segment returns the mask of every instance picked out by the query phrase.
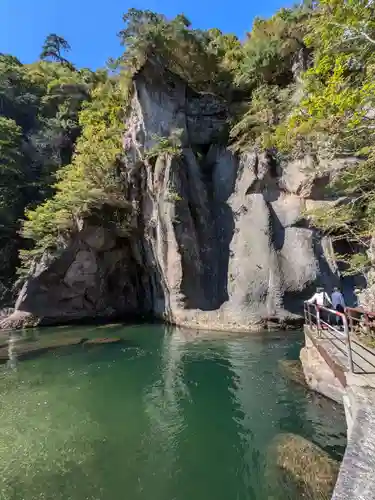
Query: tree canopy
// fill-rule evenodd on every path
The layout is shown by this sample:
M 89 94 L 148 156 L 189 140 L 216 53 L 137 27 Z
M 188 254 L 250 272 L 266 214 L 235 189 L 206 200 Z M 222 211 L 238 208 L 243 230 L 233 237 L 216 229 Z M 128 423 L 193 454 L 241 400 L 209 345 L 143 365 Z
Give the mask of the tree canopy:
M 41 54 L 40 55 L 40 60 L 46 60 L 51 59 L 64 65 L 68 67 L 72 70 L 74 69 L 73 65 L 61 54 L 64 52 L 70 52 L 71 48 L 68 42 L 62 37 L 55 34 L 51 34 L 47 36 L 47 37 L 43 45 Z
M 333 0 L 321 0 L 309 20 L 305 43 L 314 49 L 313 65 L 303 74 L 303 97 L 277 129 L 275 142 L 277 146 L 290 154 L 301 154 L 307 151 L 331 157 L 355 157 L 363 161 L 349 169 L 345 170 L 334 183 L 333 188 L 337 194 L 345 196 L 348 202 L 340 204 L 328 211 L 318 211 L 311 215 L 316 224 L 324 230 L 367 247 L 375 230 L 375 168 L 375 151 L 374 147 L 375 131 L 375 20 L 375 7 L 371 1 L 355 0 L 343 1 Z M 363 260 L 354 259 L 352 271 L 359 271 L 359 263 L 363 265 Z
M 76 71 L 64 63 L 39 61 L 29 65 L 23 65 L 15 57 L 2 54 L 0 58 L 0 249 L 0 280 L 2 284 L 0 292 L 8 293 L 14 277 L 14 271 L 18 263 L 18 250 L 26 244 L 19 234 L 20 224 L 26 207 L 32 208 L 54 193 L 54 174 L 62 167 L 71 161 L 75 142 L 81 131 L 78 117 L 84 102 L 90 100 L 90 94 L 95 85 L 103 79 L 103 75 L 86 70 Z

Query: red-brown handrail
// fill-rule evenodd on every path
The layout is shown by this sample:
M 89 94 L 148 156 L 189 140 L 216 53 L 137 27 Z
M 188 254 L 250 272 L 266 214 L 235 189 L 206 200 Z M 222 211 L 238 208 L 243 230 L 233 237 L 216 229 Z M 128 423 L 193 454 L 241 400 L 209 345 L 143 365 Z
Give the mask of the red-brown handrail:
M 305 302 L 304 308 L 305 312 L 305 322 L 311 329 L 316 331 L 319 338 L 323 337 L 327 340 L 332 341 L 339 350 L 348 357 L 349 370 L 354 372 L 354 367 L 358 367 L 361 373 L 375 374 L 375 351 L 362 342 L 356 335 L 363 332 L 370 333 L 372 329 L 375 332 L 375 313 L 368 311 L 361 307 L 354 308 L 350 307 L 345 308 L 344 313 L 318 305 Z M 339 346 L 340 342 L 346 347 L 341 350 Z M 365 360 L 366 368 L 359 365 Z M 332 321 L 332 318 L 340 318 L 340 321 Z M 356 361 L 352 362 L 354 354 Z M 341 323 L 341 329 L 338 323 Z
M 343 336 L 346 346 L 349 368 L 350 372 L 354 372 L 353 360 L 349 327 L 347 316 L 346 314 L 329 308 L 310 303 L 306 301 L 304 304 L 305 322 L 312 328 L 316 328 L 319 336 L 321 336 L 325 326 L 330 331 L 336 335 Z M 322 312 L 325 312 L 334 317 L 340 318 L 343 326 L 343 332 L 336 327 L 322 319 Z

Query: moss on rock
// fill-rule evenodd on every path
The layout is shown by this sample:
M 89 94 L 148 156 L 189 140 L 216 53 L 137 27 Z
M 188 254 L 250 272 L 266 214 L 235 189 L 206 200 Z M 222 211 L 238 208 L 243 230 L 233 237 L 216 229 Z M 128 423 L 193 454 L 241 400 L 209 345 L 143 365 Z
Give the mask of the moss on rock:
M 289 433 L 277 435 L 272 442 L 269 449 L 268 483 L 270 490 L 270 499 L 293 500 L 297 498 L 308 500 L 330 500 L 339 470 L 339 463 L 333 459 L 323 450 L 313 443 L 300 436 Z
M 309 389 L 308 385 L 307 385 L 303 370 L 302 365 L 300 360 L 279 360 L 279 367 L 281 372 L 284 377 L 300 385 L 301 385 L 307 389 Z

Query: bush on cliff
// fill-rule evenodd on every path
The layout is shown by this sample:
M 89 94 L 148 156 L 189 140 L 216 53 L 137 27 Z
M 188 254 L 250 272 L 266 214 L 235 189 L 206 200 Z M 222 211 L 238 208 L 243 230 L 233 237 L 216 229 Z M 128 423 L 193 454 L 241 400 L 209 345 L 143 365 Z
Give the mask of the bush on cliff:
M 74 144 L 80 133 L 78 114 L 84 101 L 88 100 L 91 87 L 103 75 L 86 70 L 74 71 L 69 67 L 60 63 L 40 61 L 29 65 L 23 65 L 13 56 L 0 54 L 0 256 L 0 294 L 0 302 L 11 303 L 11 289 L 15 270 L 18 264 L 18 251 L 25 243 L 18 233 L 25 208 L 35 206 L 53 193 L 53 178 L 56 171 L 61 167 L 70 162 Z
M 312 220 L 324 231 L 353 242 L 365 248 L 369 246 L 371 238 L 375 231 L 375 90 L 375 8 L 372 3 L 359 0 L 344 3 L 337 0 L 321 0 L 308 24 L 308 34 L 305 38 L 306 44 L 314 48 L 314 65 L 303 74 L 304 94 L 302 99 L 283 123 L 277 129 L 275 135 L 275 145 L 289 153 L 300 154 L 305 152 L 324 153 L 331 157 L 355 156 L 363 160 L 357 165 L 344 171 L 332 186 L 337 195 L 346 196 L 349 202 L 338 204 L 327 211 L 317 211 L 311 214 Z M 349 272 L 364 272 L 370 262 L 363 256 L 355 255 L 351 257 L 341 256 L 342 260 L 350 262 Z
M 77 142 L 72 162 L 58 171 L 57 181 L 54 185 L 55 195 L 34 209 L 26 211 L 26 219 L 23 224 L 22 237 L 33 240 L 35 244 L 32 250 L 21 251 L 21 256 L 27 266 L 30 259 L 40 254 L 46 249 L 52 249 L 68 235 L 76 230 L 79 220 L 90 214 L 93 209 L 99 208 L 105 204 L 119 209 L 125 219 L 129 206 L 124 194 L 124 180 L 121 170 L 121 159 L 123 154 L 122 141 L 124 116 L 130 92 L 129 79 L 124 74 L 99 84 L 92 90 L 89 101 L 84 104 L 79 116 L 79 123 L 82 133 Z

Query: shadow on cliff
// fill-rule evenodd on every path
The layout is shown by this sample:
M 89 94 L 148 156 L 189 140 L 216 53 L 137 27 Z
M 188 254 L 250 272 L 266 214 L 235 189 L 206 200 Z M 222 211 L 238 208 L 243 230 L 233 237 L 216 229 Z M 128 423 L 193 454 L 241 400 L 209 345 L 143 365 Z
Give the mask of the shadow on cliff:
M 185 195 L 188 200 L 188 209 L 193 226 L 193 237 L 197 244 L 197 250 L 193 256 L 181 250 L 182 268 L 183 273 L 181 287 L 184 297 L 184 307 L 188 309 L 199 309 L 205 311 L 218 310 L 224 302 L 228 301 L 228 272 L 230 256 L 230 246 L 235 230 L 234 214 L 227 201 L 234 192 L 238 166 L 237 162 L 228 164 L 228 182 L 218 181 L 215 169 L 219 167 L 214 163 L 208 163 L 204 158 L 199 162 L 200 188 L 204 194 L 200 200 L 201 204 L 197 206 L 195 193 L 191 193 L 192 179 L 189 180 L 189 173 L 185 172 L 186 191 Z

